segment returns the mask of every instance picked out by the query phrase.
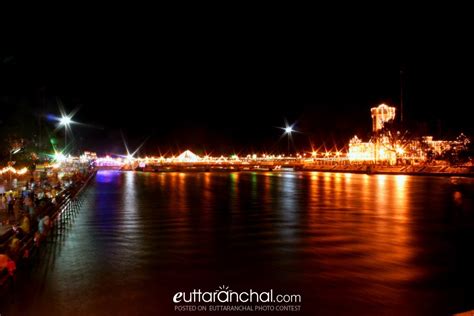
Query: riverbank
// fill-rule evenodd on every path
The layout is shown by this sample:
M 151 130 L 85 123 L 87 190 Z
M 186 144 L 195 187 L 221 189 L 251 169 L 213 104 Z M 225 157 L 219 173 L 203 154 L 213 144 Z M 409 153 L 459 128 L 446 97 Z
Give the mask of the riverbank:
M 454 176 L 463 177 L 474 177 L 474 172 L 473 167 L 438 166 L 388 166 L 366 165 L 319 165 L 315 166 L 303 166 L 298 170 L 324 172 L 340 172 L 351 173 L 374 174 L 402 175 L 441 176 L 450 177 Z
M 54 201 L 50 201 L 40 210 L 37 206 L 33 211 L 33 216 L 26 212 L 22 212 L 21 219 L 13 223 L 9 227 L 5 227 L 0 235 L 0 256 L 5 257 L 6 260 L 14 262 L 14 267 L 18 266 L 24 261 L 28 260 L 39 251 L 41 241 L 47 238 L 53 227 L 61 229 L 68 216 L 67 216 L 71 209 L 77 201 L 80 194 L 96 174 L 96 169 L 91 169 L 88 173 L 78 179 L 56 195 Z M 0 276 L 0 287 L 4 288 L 13 275 L 12 271 L 7 271 L 4 267 L 0 267 L 2 270 Z

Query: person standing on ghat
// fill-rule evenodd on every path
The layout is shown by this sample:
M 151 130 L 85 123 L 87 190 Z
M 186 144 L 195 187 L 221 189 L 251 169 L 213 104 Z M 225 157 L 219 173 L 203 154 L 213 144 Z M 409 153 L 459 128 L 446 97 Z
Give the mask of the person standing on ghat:
M 10 194 L 8 200 L 8 208 L 7 206 L 8 214 L 7 212 L 8 218 L 13 215 L 14 205 L 15 202 L 13 197 L 12 194 Z
M 0 196 L 0 211 L 2 211 L 6 209 L 6 200 L 5 195 L 3 192 Z

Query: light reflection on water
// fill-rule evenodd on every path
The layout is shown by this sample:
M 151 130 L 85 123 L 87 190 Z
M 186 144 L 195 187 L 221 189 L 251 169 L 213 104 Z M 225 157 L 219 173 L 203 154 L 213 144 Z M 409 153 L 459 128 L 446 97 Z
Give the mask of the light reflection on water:
M 95 182 L 85 193 L 85 203 L 74 224 L 63 239 L 50 243 L 29 276 L 19 278 L 15 294 L 3 299 L 22 304 L 2 303 L 0 312 L 5 310 L 8 315 L 32 312 L 36 315 L 57 314 L 131 314 L 138 313 L 168 314 L 172 309 L 171 298 L 175 291 L 199 288 L 213 290 L 216 285 L 225 284 L 236 290 L 251 288 L 301 293 L 303 297 L 303 311 L 308 314 L 338 314 L 345 313 L 365 315 L 394 314 L 448 314 L 474 308 L 472 260 L 470 254 L 474 240 L 473 187 L 454 185 L 444 178 L 311 172 L 151 173 L 100 171 Z

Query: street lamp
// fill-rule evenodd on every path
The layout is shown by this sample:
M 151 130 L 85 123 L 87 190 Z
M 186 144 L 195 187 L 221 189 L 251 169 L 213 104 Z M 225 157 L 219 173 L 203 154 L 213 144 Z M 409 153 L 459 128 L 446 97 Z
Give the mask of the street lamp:
M 290 155 L 290 141 L 291 135 L 294 130 L 292 126 L 287 125 L 284 129 L 285 134 L 287 135 L 288 145 L 288 155 Z
M 10 149 L 9 155 L 10 154 L 9 164 L 12 168 L 13 166 L 13 160 L 12 162 L 13 157 L 12 156 L 16 154 L 22 150 L 21 146 L 16 148 Z M 12 181 L 12 172 L 10 169 L 9 176 L 9 185 L 11 189 Z
M 59 121 L 59 125 L 64 125 L 65 131 L 65 150 L 67 147 L 67 130 L 72 122 L 71 117 L 65 115 L 61 117 Z

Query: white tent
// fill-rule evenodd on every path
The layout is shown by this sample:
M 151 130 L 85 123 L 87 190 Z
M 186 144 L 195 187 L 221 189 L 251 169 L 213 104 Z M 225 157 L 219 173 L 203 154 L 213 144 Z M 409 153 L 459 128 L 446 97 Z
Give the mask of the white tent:
M 200 157 L 189 150 L 186 150 L 176 158 L 177 161 L 182 162 L 197 162 L 201 160 L 201 158 Z

